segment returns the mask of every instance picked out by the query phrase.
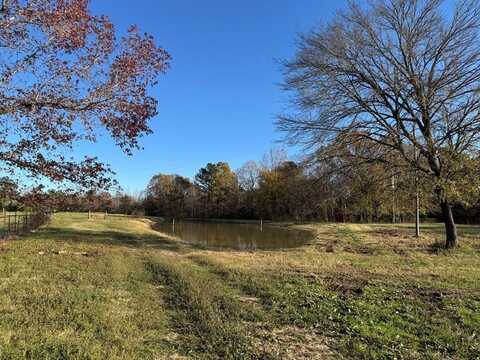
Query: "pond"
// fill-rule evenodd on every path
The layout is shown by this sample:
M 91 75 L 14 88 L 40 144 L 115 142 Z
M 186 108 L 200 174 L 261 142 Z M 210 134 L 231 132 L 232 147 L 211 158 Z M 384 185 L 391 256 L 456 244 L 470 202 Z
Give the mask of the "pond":
M 212 248 L 229 248 L 239 250 L 268 250 L 292 248 L 302 246 L 312 239 L 313 235 L 308 231 L 289 228 L 271 225 L 264 225 L 249 223 L 245 224 L 241 223 L 185 222 L 175 222 L 175 226 L 170 222 L 164 222 L 157 225 L 156 229 L 161 232 L 171 235 L 190 243 Z

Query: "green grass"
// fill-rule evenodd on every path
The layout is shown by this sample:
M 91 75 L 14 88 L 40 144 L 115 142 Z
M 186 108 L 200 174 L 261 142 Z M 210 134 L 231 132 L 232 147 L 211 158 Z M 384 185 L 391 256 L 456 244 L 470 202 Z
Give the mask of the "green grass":
M 411 226 L 313 224 L 302 226 L 316 233 L 316 240 L 303 248 L 280 251 L 239 252 L 235 251 L 211 251 L 188 246 L 153 230 L 151 219 L 97 216 L 89 220 L 86 214 L 56 214 L 50 224 L 34 233 L 0 244 L 0 359 L 159 359 L 180 358 L 203 359 L 317 359 L 334 358 L 377 359 L 479 359 L 480 350 L 480 229 L 474 226 L 460 227 L 461 247 L 452 253 L 441 250 L 435 245 L 442 240 L 441 225 L 426 225 L 421 239 L 413 239 Z

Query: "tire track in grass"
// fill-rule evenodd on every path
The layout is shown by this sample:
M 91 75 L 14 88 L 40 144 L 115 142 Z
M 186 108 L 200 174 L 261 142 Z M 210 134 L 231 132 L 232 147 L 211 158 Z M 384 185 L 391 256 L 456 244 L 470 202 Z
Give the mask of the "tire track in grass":
M 199 256 L 191 256 L 190 258 L 194 263 L 220 278 L 231 287 L 236 289 L 242 293 L 245 297 L 249 297 L 253 300 L 259 300 L 260 305 L 262 305 L 264 311 L 270 310 L 271 294 L 274 289 L 265 282 L 256 281 L 253 277 L 234 269 L 227 268 L 219 263 L 216 262 L 205 256 Z
M 262 316 L 263 323 L 258 327 L 255 342 L 259 346 L 274 356 L 283 359 L 325 359 L 342 358 L 341 355 L 332 351 L 332 338 L 325 333 L 312 329 L 311 322 L 315 321 L 309 311 L 310 306 L 301 300 L 299 304 L 293 298 L 299 296 L 302 300 L 304 294 L 298 293 L 292 288 L 282 286 L 278 287 L 280 280 L 273 274 L 258 274 L 253 275 L 223 265 L 206 256 L 196 255 L 190 256 L 191 260 L 226 282 L 231 288 L 235 288 L 245 296 L 254 299 L 254 303 L 259 307 L 259 311 Z M 332 309 L 327 302 L 320 302 L 327 306 L 320 311 L 326 319 Z
M 245 326 L 245 322 L 250 320 L 243 304 L 238 301 L 233 290 L 227 287 L 207 270 L 187 259 L 181 257 L 159 256 L 146 260 L 146 269 L 152 274 L 152 281 L 164 285 L 167 290 L 164 295 L 164 299 L 169 307 L 174 311 L 172 318 L 173 325 L 182 336 L 181 345 L 183 352 L 196 358 L 215 359 L 267 359 L 271 358 L 253 345 L 251 339 L 248 335 L 248 330 Z

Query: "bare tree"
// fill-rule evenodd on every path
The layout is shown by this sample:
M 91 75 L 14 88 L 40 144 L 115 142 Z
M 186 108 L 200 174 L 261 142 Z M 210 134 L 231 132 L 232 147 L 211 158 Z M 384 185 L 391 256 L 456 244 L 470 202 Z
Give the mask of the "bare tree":
M 245 191 L 254 191 L 258 186 L 258 182 L 260 174 L 260 169 L 256 161 L 249 160 L 240 168 L 236 172 L 240 188 Z
M 480 18 L 480 5 L 478 0 L 459 0 L 450 16 L 444 14 L 441 0 L 373 0 L 363 7 L 354 1 L 329 24 L 302 36 L 296 57 L 285 65 L 285 89 L 294 93 L 293 103 L 297 110 L 294 114 L 281 116 L 278 121 L 279 128 L 285 132 L 289 141 L 319 148 L 337 138 L 351 139 L 356 137 L 375 144 L 382 150 L 379 158 L 370 160 L 388 161 L 388 154 L 401 155 L 404 164 L 412 170 L 417 170 L 430 178 L 443 213 L 446 231 L 446 248 L 457 246 L 457 234 L 451 208 L 452 202 L 461 199 L 463 186 L 470 186 L 478 177 L 477 155 L 480 131 L 480 45 L 479 40 Z M 421 159 L 417 161 L 416 152 Z
M 272 148 L 265 153 L 261 161 L 260 162 L 260 167 L 264 169 L 271 170 L 276 168 L 282 164 L 283 162 L 287 161 L 288 157 L 286 150 L 281 148 Z

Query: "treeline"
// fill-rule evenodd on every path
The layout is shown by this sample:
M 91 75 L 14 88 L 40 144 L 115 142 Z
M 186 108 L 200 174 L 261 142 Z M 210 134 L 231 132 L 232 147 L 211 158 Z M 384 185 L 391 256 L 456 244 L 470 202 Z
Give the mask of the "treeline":
M 113 194 L 106 191 L 97 191 L 93 190 L 87 191 L 61 190 L 45 189 L 41 186 L 24 189 L 6 176 L 0 179 L 0 206 L 5 211 L 44 210 L 50 212 L 64 211 L 71 212 L 88 212 L 86 211 L 117 213 L 124 214 L 136 214 L 141 215 L 145 213 L 144 210 L 143 201 L 139 195 L 133 195 L 124 193 L 119 191 Z
M 121 192 L 112 193 L 105 191 L 98 192 L 96 191 L 77 192 L 65 191 L 58 191 L 50 190 L 46 195 L 46 201 L 53 210 L 58 211 L 66 211 L 85 212 L 89 211 L 133 215 L 141 215 L 145 214 L 143 203 L 140 195 L 133 195 Z
M 335 148 L 335 156 L 328 160 L 315 158 L 299 162 L 288 160 L 283 152 L 271 151 L 261 162 L 249 161 L 234 172 L 226 162 L 210 163 L 199 170 L 193 181 L 180 175 L 158 174 L 152 178 L 145 192 L 143 202 L 146 215 L 182 218 L 232 218 L 277 220 L 345 222 L 396 222 L 411 221 L 415 215 L 417 191 L 420 199 L 420 211 L 423 216 L 437 217 L 439 210 L 432 198 L 432 191 L 425 186 L 417 175 L 377 162 L 363 162 L 353 161 L 352 148 L 345 152 L 340 152 Z M 464 212 L 463 220 L 471 222 L 478 207 L 459 208 L 459 213 Z
M 143 203 L 146 215 L 180 218 L 210 218 L 345 222 L 405 222 L 414 220 L 417 195 L 419 200 L 419 210 L 422 217 L 441 219 L 441 210 L 434 198 L 433 184 L 419 174 L 401 166 L 395 166 L 377 161 L 361 161 L 358 152 L 368 151 L 362 143 L 342 148 L 334 147 L 328 151 L 324 149 L 315 156 L 304 161 L 291 161 L 280 151 L 271 151 L 261 162 L 249 161 L 234 172 L 226 162 L 210 163 L 200 169 L 192 181 L 180 175 L 160 174 L 153 176 L 144 194 Z M 454 213 L 460 223 L 477 223 L 479 219 L 480 204 L 477 198 L 467 206 L 460 203 L 454 205 Z
M 158 174 L 152 178 L 146 190 L 143 203 L 147 215 L 182 218 L 229 218 L 306 221 L 310 220 L 327 221 L 366 222 L 391 221 L 397 222 L 409 220 L 413 217 L 415 209 L 415 197 L 410 176 L 391 171 L 380 164 L 361 164 L 345 167 L 345 171 L 340 171 L 343 164 L 319 162 L 311 161 L 298 162 L 287 160 L 283 152 L 272 152 L 261 162 L 249 161 L 236 171 L 232 171 L 226 162 L 210 163 L 199 170 L 193 181 L 179 175 Z M 435 213 L 428 196 L 423 195 L 422 213 Z
M 136 195 L 117 192 L 43 190 L 37 189 L 22 191 L 12 182 L 6 178 L 0 179 L 0 193 L 3 208 L 12 211 L 34 206 L 41 206 L 54 211 L 89 211 L 156 216 L 169 218 L 236 219 L 249 219 L 342 222 L 399 222 L 414 221 L 417 193 L 419 198 L 419 209 L 422 217 L 441 218 L 440 209 L 435 200 L 432 186 L 418 174 L 410 172 L 399 166 L 393 166 L 377 161 L 360 161 L 358 152 L 367 151 L 364 145 L 350 145 L 344 148 L 334 147 L 302 162 L 289 160 L 284 152 L 271 150 L 261 161 L 249 161 L 234 172 L 226 162 L 209 163 L 198 171 L 193 180 L 174 174 L 158 174 L 153 177 L 143 193 Z M 480 217 L 480 202 L 474 201 L 467 206 L 458 204 L 454 206 L 455 215 L 460 223 L 477 223 Z

